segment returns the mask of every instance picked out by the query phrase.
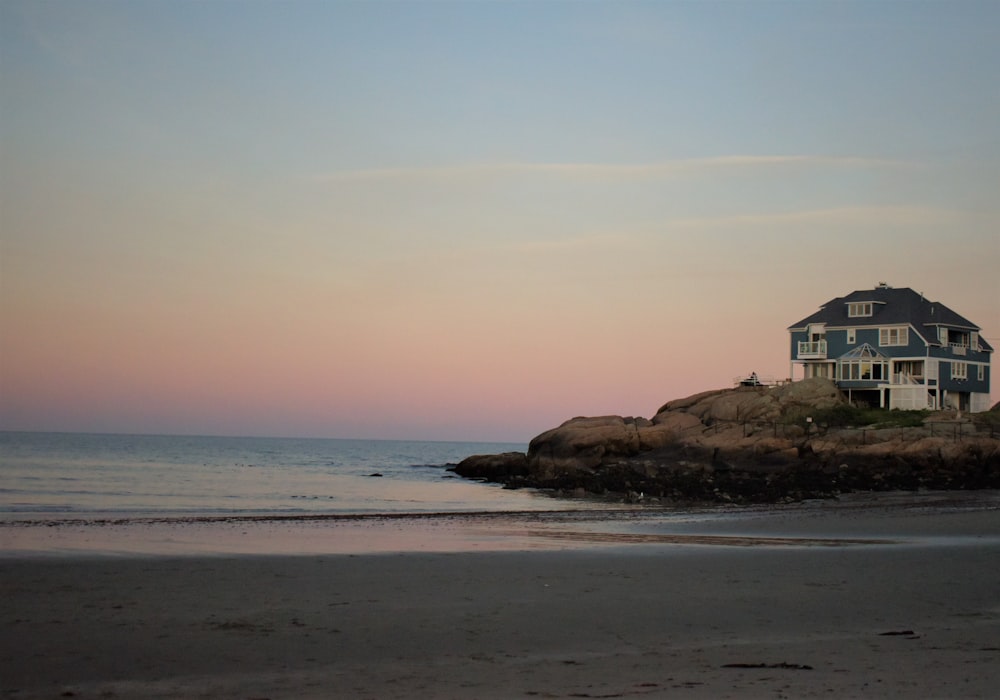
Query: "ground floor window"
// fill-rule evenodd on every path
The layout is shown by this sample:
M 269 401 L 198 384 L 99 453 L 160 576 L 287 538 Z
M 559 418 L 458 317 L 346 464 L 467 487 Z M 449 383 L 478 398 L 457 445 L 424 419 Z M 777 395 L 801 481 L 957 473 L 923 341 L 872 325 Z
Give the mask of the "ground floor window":
M 967 379 L 968 375 L 968 364 L 964 362 L 951 362 L 951 379 Z
M 813 377 L 832 378 L 832 365 L 824 363 L 825 364 L 812 364 L 806 366 L 806 377 Z
M 982 365 L 978 365 L 977 376 L 978 381 L 984 381 L 985 377 L 985 365 L 980 364 Z
M 870 359 L 862 359 L 860 360 L 843 360 L 838 363 L 838 379 L 844 381 L 882 381 L 888 377 L 888 367 L 886 362 L 872 360 Z

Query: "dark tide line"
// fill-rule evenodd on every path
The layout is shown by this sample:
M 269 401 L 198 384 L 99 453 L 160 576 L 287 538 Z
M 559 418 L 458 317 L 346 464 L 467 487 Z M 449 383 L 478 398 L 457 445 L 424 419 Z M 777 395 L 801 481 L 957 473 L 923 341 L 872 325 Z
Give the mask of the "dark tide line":
M 517 510 L 491 511 L 442 511 L 422 512 L 332 513 L 261 514 L 144 516 L 134 517 L 59 518 L 0 521 L 0 527 L 51 527 L 74 526 L 102 526 L 144 524 L 198 524 L 221 523 L 269 523 L 344 522 L 394 520 L 497 520 L 516 518 L 522 520 L 546 520 L 562 518 L 579 518 L 612 519 L 634 513 L 626 509 L 563 509 L 557 510 L 523 511 Z

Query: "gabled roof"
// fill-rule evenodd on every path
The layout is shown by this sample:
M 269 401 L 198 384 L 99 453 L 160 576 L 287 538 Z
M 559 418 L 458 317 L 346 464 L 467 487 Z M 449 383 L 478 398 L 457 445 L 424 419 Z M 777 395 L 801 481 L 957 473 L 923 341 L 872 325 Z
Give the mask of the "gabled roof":
M 924 296 L 909 288 L 896 288 L 880 285 L 874 289 L 856 291 L 846 296 L 832 299 L 821 306 L 820 310 L 790 326 L 789 330 L 804 328 L 810 324 L 825 324 L 831 326 L 859 327 L 910 324 L 931 343 L 936 343 L 938 337 L 936 326 L 942 326 L 972 331 L 982 330 L 978 326 L 941 303 L 928 300 Z M 848 317 L 848 303 L 873 302 L 873 312 L 871 317 Z M 987 351 L 993 350 L 980 334 L 979 344 Z

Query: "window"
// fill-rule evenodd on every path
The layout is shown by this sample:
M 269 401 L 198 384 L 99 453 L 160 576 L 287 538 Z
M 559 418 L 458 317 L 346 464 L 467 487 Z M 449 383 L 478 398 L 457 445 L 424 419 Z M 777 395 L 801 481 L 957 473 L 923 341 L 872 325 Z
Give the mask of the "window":
M 846 342 L 849 344 L 854 344 L 856 341 L 856 333 L 855 329 L 847 329 L 846 334 Z
M 978 365 L 977 377 L 978 381 L 985 381 L 985 365 Z
M 968 364 L 964 362 L 951 362 L 951 379 L 967 379 L 968 373 Z
M 857 303 L 848 303 L 848 317 L 868 317 L 872 316 L 873 305 L 872 302 L 857 302 Z
M 947 341 L 950 346 L 955 347 L 960 347 L 969 348 L 971 345 L 970 333 L 964 331 L 954 330 L 947 330 Z
M 924 377 L 924 360 L 915 361 L 897 361 L 895 365 L 895 371 L 898 375 L 897 382 L 902 383 L 910 383 L 916 381 L 922 381 Z
M 881 381 L 889 377 L 887 363 L 877 360 L 862 359 L 864 360 L 841 360 L 838 364 L 838 379 L 844 381 Z
M 900 328 L 880 328 L 880 333 L 879 346 L 904 346 L 908 344 L 908 327 L 902 327 Z

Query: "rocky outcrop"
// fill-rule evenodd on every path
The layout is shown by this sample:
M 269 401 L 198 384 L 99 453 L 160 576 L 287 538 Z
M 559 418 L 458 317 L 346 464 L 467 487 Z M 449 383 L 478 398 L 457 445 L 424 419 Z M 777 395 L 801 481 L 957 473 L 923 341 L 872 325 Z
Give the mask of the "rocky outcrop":
M 834 384 L 826 379 L 811 379 L 772 388 L 750 387 L 706 392 L 666 403 L 652 419 L 612 416 L 574 418 L 533 438 L 526 453 L 471 456 L 453 469 L 462 476 L 504 483 L 509 487 L 530 486 L 576 493 L 619 494 L 631 498 L 760 502 L 830 496 L 853 490 L 932 488 L 1000 488 L 1000 429 L 983 432 L 967 420 L 907 427 L 861 428 L 831 426 L 814 419 L 847 404 Z
M 525 453 L 515 452 L 509 452 L 495 455 L 478 455 L 467 458 L 455 469 L 461 476 L 492 481 L 503 481 L 529 476 Z

